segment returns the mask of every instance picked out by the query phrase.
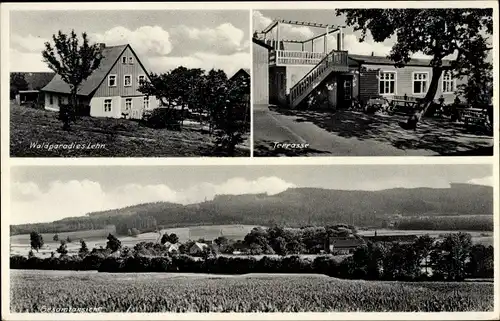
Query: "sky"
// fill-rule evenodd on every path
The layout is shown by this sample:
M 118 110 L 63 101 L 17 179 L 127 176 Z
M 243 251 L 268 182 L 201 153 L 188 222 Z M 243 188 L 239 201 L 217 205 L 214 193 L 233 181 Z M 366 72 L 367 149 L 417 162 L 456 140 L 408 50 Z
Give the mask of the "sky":
M 264 166 L 220 165 L 217 166 L 72 166 L 68 167 L 54 166 L 14 166 L 11 170 L 11 224 L 16 224 L 53 221 L 67 217 L 84 215 L 90 212 L 123 207 L 136 204 L 160 201 L 189 204 L 213 199 L 214 195 L 233 194 L 248 194 L 265 193 L 273 195 L 294 187 L 312 187 L 349 190 L 380 190 L 392 188 L 414 188 L 418 187 L 449 188 L 451 183 L 467 183 L 493 186 L 492 166 L 488 165 L 297 165 Z
M 29 71 L 50 71 L 42 60 L 41 52 L 44 48 L 44 43 L 52 39 L 52 35 L 61 30 L 66 33 L 74 29 L 77 34 L 87 33 L 92 42 L 103 42 L 110 45 L 130 44 L 148 70 L 160 73 L 182 65 L 186 67 L 209 69 L 213 68 L 222 69 L 230 76 L 241 68 L 249 68 L 250 64 L 250 14 L 248 10 L 205 10 L 194 11 L 190 10 L 118 11 L 97 11 L 75 10 L 62 13 L 59 11 L 10 11 L 10 72 Z
M 278 19 L 296 21 L 313 22 L 338 26 L 346 26 L 345 20 L 345 16 L 336 16 L 335 10 L 321 10 L 314 9 L 310 10 L 259 10 L 253 11 L 252 16 L 253 31 L 259 32 L 266 28 L 273 20 Z M 352 27 L 344 27 L 344 50 L 348 50 L 350 54 L 371 55 L 372 53 L 376 56 L 387 56 L 397 39 L 396 35 L 381 43 L 375 43 L 369 31 L 365 41 L 360 43 L 359 40 L 362 31 L 354 32 Z M 290 40 L 305 40 L 326 31 L 326 29 L 310 27 L 290 25 L 283 25 L 280 31 L 280 38 Z M 328 51 L 336 47 L 336 37 L 331 35 L 328 39 Z M 315 51 L 324 51 L 323 39 L 320 38 L 315 41 Z M 300 44 L 288 44 L 288 50 L 301 50 Z M 416 53 L 411 57 L 416 58 L 430 59 L 432 58 L 421 53 Z M 452 59 L 456 56 L 453 55 L 445 58 Z M 492 59 L 491 54 L 489 59 Z

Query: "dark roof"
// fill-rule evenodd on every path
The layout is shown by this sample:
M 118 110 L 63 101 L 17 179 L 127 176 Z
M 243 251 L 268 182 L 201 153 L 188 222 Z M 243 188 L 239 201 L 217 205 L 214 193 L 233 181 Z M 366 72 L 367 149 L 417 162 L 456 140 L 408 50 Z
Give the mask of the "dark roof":
M 331 245 L 335 248 L 350 248 L 357 247 L 364 244 L 365 243 L 363 239 L 351 237 L 349 238 L 331 238 L 330 241 L 330 245 Z
M 261 46 L 269 50 L 273 50 L 273 47 L 270 46 L 261 40 L 260 40 L 256 38 L 252 38 L 252 42 Z
M 121 45 L 115 46 L 105 47 L 102 52 L 103 58 L 98 69 L 97 69 L 79 86 L 78 95 L 87 96 L 93 93 L 99 86 L 120 57 L 123 52 L 129 45 Z M 59 75 L 55 75 L 48 85 L 41 90 L 45 91 L 63 93 L 70 94 L 70 88 L 68 84 L 64 82 Z
M 239 75 L 246 75 L 248 78 L 250 75 L 250 69 L 248 68 L 243 68 L 239 69 L 234 75 L 229 78 L 231 80 L 238 76 Z
M 23 74 L 24 78 L 28 84 L 28 86 L 27 90 L 38 90 L 42 88 L 48 84 L 54 76 L 56 74 L 53 72 L 18 72 L 18 74 Z
M 386 57 L 378 56 L 363 55 L 349 54 L 348 57 L 353 60 L 360 62 L 363 64 L 389 65 L 395 65 L 394 61 L 393 61 Z M 430 59 L 420 59 L 412 58 L 405 66 L 425 66 L 430 67 Z M 445 67 L 450 66 L 450 60 L 443 60 L 443 66 Z
M 396 234 L 394 235 L 376 235 L 378 236 L 373 235 L 367 236 L 363 236 L 364 239 L 368 241 L 375 242 L 384 242 L 401 241 L 399 242 L 408 241 L 412 241 L 416 239 L 418 235 L 408 234 Z

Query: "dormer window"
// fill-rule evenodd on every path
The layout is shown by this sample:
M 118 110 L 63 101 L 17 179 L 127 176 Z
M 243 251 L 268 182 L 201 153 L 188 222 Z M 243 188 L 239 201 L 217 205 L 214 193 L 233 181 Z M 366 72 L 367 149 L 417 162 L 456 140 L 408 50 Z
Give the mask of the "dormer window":
M 133 64 L 134 62 L 133 61 L 133 57 L 129 57 L 129 64 Z
M 125 64 L 127 63 L 127 58 L 128 57 L 124 56 L 122 58 L 122 63 Z

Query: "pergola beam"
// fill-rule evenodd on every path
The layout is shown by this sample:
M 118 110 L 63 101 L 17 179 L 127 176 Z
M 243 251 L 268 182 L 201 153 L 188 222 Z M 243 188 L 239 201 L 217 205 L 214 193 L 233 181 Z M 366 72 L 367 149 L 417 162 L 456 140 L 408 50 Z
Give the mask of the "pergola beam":
M 340 27 L 338 26 L 337 26 L 326 24 L 310 22 L 299 21 L 281 20 L 276 20 L 276 22 L 278 22 L 293 25 L 305 26 L 322 28 L 337 29 Z
M 321 37 L 326 36 L 327 32 L 323 32 L 325 33 L 320 34 L 306 40 L 303 41 L 305 42 L 313 41 Z M 329 30 L 328 33 L 328 35 L 333 34 L 336 32 L 340 31 L 340 28 L 338 28 L 334 30 Z
M 261 33 L 267 34 L 269 32 L 275 27 L 278 25 L 279 21 L 277 20 L 276 20 L 272 22 L 269 26 L 264 29 Z

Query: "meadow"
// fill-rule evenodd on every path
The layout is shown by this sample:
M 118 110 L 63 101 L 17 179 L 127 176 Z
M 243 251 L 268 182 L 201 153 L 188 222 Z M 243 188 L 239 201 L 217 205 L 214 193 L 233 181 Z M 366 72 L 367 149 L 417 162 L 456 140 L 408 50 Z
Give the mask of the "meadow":
M 179 242 L 183 243 L 189 240 L 194 240 L 203 239 L 212 240 L 222 235 L 230 239 L 238 240 L 243 238 L 256 226 L 252 225 L 214 225 L 212 226 L 190 226 L 186 227 L 165 229 L 160 231 L 161 235 L 165 233 L 175 233 L 179 238 Z M 64 232 L 58 233 L 59 239 L 66 239 L 68 236 L 74 241 L 67 244 L 68 254 L 76 254 L 80 246 L 79 240 L 84 239 L 89 249 L 102 247 L 106 247 L 107 237 L 109 233 L 114 234 L 114 227 L 109 229 L 80 231 L 74 232 Z M 30 238 L 29 234 L 21 234 L 10 236 L 11 249 L 11 255 L 22 255 L 27 256 L 30 249 Z M 149 233 L 142 233 L 134 237 L 130 236 L 118 236 L 123 246 L 131 247 L 140 242 L 157 242 L 161 236 L 157 233 L 151 232 Z M 43 233 L 44 245 L 36 255 L 43 257 L 49 257 L 51 252 L 56 250 L 61 243 L 53 241 L 54 234 L 47 233 Z
M 426 312 L 449 311 L 493 311 L 493 282 L 421 282 L 415 283 L 403 282 L 343 280 L 320 275 L 283 275 L 251 274 L 239 276 L 226 276 L 201 274 L 157 273 L 142 273 L 122 274 L 73 271 L 42 271 L 10 270 L 11 290 L 10 304 L 11 312 L 40 312 L 47 309 L 100 307 L 102 312 L 324 312 L 328 311 L 347 312 L 374 312 L 417 311 Z
M 213 155 L 213 146 L 214 138 L 196 127 L 191 126 L 188 122 L 182 131 L 163 129 L 153 129 L 142 126 L 136 121 L 121 119 L 98 118 L 86 116 L 80 117 L 69 132 L 62 129 L 62 123 L 58 118 L 58 113 L 56 112 L 22 106 L 10 103 L 10 156 L 15 157 L 168 157 L 188 157 L 209 156 Z M 104 144 L 106 148 L 94 149 L 54 149 L 50 151 L 46 149 L 29 148 L 32 143 L 72 144 Z M 248 141 L 237 148 L 236 157 L 250 156 Z

